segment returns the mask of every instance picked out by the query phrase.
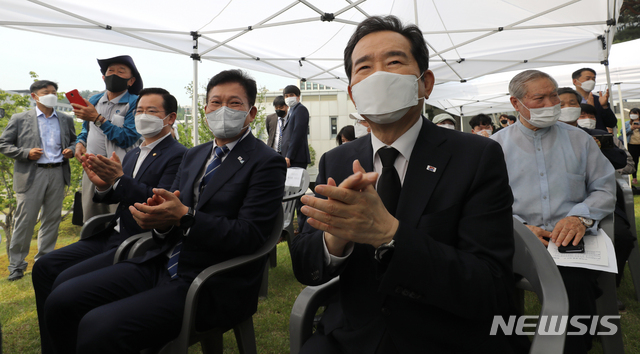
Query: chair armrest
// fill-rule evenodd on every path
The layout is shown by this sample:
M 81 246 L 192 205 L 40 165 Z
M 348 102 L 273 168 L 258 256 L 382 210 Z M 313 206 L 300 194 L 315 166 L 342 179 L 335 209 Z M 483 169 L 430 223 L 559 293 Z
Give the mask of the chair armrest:
M 129 259 L 140 256 L 144 255 L 147 251 L 158 246 L 158 245 L 153 238 L 151 231 L 147 231 L 149 232 L 142 233 L 135 236 L 140 236 L 139 238 L 131 248 L 128 254 L 127 259 Z
M 192 328 L 195 328 L 195 319 L 197 311 L 198 296 L 203 284 L 210 278 L 215 275 L 220 275 L 247 264 L 258 261 L 263 261 L 265 266 L 267 259 L 266 257 L 277 244 L 281 233 L 284 215 L 282 209 L 280 208 L 273 228 L 265 243 L 253 254 L 240 256 L 219 263 L 211 266 L 201 271 L 191 284 L 187 294 L 182 325 L 180 334 L 176 340 L 177 348 L 188 348 L 189 334 Z
M 309 286 L 304 289 L 297 298 L 293 306 L 290 316 L 290 322 L 289 326 L 290 334 L 290 354 L 298 354 L 303 344 L 308 340 L 312 333 L 312 327 L 314 318 L 319 307 L 326 304 L 329 300 L 338 293 L 339 287 L 339 276 L 320 286 Z
M 112 214 L 104 214 L 95 216 L 86 221 L 83 226 L 80 235 L 80 239 L 84 239 L 94 234 L 96 229 L 103 226 L 111 221 L 115 214 L 111 213 Z
M 131 248 L 144 234 L 137 234 L 130 237 L 123 241 L 118 248 L 114 257 L 114 264 L 115 264 L 123 260 L 128 259 L 128 255 Z

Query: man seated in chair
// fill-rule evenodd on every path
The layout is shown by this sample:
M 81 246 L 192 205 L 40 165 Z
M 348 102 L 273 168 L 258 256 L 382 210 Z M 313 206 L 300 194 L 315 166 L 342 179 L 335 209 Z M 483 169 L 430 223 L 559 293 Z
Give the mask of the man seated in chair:
M 127 154 L 121 164 L 115 152 L 109 159 L 103 156 L 90 154 L 82 157 L 84 169 L 91 181 L 96 187 L 94 202 L 120 203 L 115 215 L 105 229 L 75 243 L 49 253 L 34 265 L 32 279 L 35 292 L 40 329 L 42 353 L 53 353 L 44 318 L 44 305 L 53 287 L 69 279 L 113 264 L 115 254 L 118 246 L 130 236 L 144 232 L 133 218 L 127 207 L 137 202 L 144 202 L 153 195 L 152 188 L 170 188 L 177 172 L 183 156 L 187 149 L 171 137 L 171 125 L 176 120 L 177 100 L 167 91 L 160 88 L 147 88 L 140 92 L 137 101 L 135 120 L 137 131 L 145 137 L 144 143 Z
M 593 138 L 580 129 L 558 121 L 561 115 L 561 102 L 556 81 L 546 73 L 535 70 L 527 70 L 516 75 L 509 84 L 511 103 L 520 116 L 519 121 L 512 128 L 503 130 L 491 137 L 502 145 L 509 174 L 509 181 L 514 197 L 513 212 L 515 217 L 524 223 L 540 240 L 545 246 L 551 241 L 558 246 L 577 245 L 585 234 L 595 234 L 599 221 L 614 211 L 615 201 L 615 183 L 614 168 L 601 152 Z M 569 301 L 569 316 L 580 315 L 596 316 L 596 299 L 602 293 L 597 283 L 598 272 L 582 268 L 558 267 L 564 281 Z M 588 332 L 582 336 L 568 335 L 565 342 L 565 353 L 586 353 L 591 347 L 591 338 Z M 579 332 L 578 328 L 568 326 L 568 332 Z M 588 326 L 591 320 L 582 319 L 583 323 Z
M 159 346 L 179 336 L 187 291 L 198 274 L 208 267 L 235 257 L 253 253 L 263 245 L 273 228 L 282 200 L 286 170 L 285 159 L 253 136 L 249 127 L 257 112 L 255 105 L 257 90 L 256 82 L 240 70 L 227 70 L 216 75 L 208 82 L 205 111 L 209 128 L 216 138 L 189 150 L 184 156 L 171 189 L 153 189 L 154 196 L 145 203 L 136 203 L 128 209 L 142 229 L 154 229 L 153 236 L 159 246 L 138 257 L 68 280 L 53 290 L 45 305 L 46 323 L 57 353 L 137 353 L 142 349 Z M 209 280 L 200 295 L 197 327 L 232 326 L 251 316 L 256 310 L 263 263 L 258 262 Z
M 302 211 L 309 217 L 303 231 L 293 242 L 291 255 L 296 278 L 306 285 L 320 285 L 340 275 L 340 305 L 330 306 L 323 317 L 320 328 L 302 348 L 302 353 L 375 353 L 514 352 L 505 336 L 489 336 L 493 316 L 514 314 L 512 296 L 514 285 L 512 270 L 514 246 L 511 206 L 513 200 L 508 185 L 507 173 L 500 146 L 490 139 L 439 128 L 421 115 L 424 101 L 432 91 L 435 79 L 428 67 L 428 51 L 421 30 L 416 26 L 404 26 L 395 16 L 374 17 L 360 23 L 348 43 L 344 56 L 345 68 L 349 81 L 349 93 L 359 113 L 371 126 L 371 134 L 329 151 L 321 158 L 315 197 L 304 196 Z

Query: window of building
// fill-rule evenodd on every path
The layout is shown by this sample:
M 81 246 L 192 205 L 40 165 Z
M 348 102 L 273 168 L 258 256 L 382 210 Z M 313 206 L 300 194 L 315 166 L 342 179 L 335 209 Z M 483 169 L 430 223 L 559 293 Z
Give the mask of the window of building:
M 331 135 L 331 139 L 335 139 L 337 135 L 337 117 L 330 117 L 330 121 L 331 127 L 330 126 Z
M 306 83 L 306 88 L 307 90 L 311 90 L 311 83 L 309 82 Z
M 318 89 L 318 84 L 317 83 L 313 83 L 313 89 L 316 90 Z
M 319 87 L 319 89 L 323 90 L 324 89 L 324 85 L 320 84 Z

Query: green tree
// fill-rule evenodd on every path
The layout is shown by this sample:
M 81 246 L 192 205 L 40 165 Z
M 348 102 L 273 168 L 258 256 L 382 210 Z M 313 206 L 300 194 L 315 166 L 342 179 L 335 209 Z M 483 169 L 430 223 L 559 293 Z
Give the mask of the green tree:
M 0 226 L 3 230 L 6 238 L 6 250 L 8 254 L 13 228 L 14 213 L 16 208 L 17 200 L 13 188 L 13 170 L 14 160 L 0 153 L 0 208 L 5 220 L 0 222 Z M 0 121 L 0 131 L 4 131 L 13 114 L 24 112 L 29 106 L 29 96 L 24 96 L 17 94 L 10 94 L 4 91 L 0 90 L 0 107 L 4 109 L 6 115 Z

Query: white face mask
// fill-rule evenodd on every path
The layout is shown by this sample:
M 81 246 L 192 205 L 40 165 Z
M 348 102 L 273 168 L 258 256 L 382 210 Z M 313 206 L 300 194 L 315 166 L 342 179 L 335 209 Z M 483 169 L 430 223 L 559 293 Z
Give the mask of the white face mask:
M 43 96 L 39 96 L 35 95 L 38 97 L 38 102 L 48 108 L 54 108 L 58 100 L 57 95 L 53 94 L 48 94 Z
M 581 108 L 579 107 L 566 107 L 561 109 L 561 112 L 559 120 L 563 122 L 570 123 L 575 122 L 579 117 L 581 113 Z
M 630 119 L 636 120 L 636 119 L 640 118 L 640 115 L 636 114 L 630 114 Z
M 578 126 L 589 129 L 594 129 L 596 125 L 596 120 L 594 119 L 578 119 L 577 122 Z
M 581 83 L 581 88 L 586 92 L 591 92 L 595 87 L 595 81 L 593 80 L 588 80 Z
M 454 130 L 455 128 L 455 126 L 451 124 L 442 124 L 438 126 L 448 129 Z
M 354 133 L 356 138 L 359 138 L 368 134 L 369 133 L 366 127 L 363 125 L 359 123 L 355 123 L 354 126 Z
M 561 114 L 561 107 L 560 103 L 552 107 L 533 108 L 531 110 L 527 107 L 518 99 L 518 100 L 530 113 L 530 119 L 528 119 L 528 122 L 535 127 L 540 128 L 545 128 L 554 125 L 558 120 Z
M 287 105 L 287 106 L 291 107 L 298 103 L 297 98 L 296 96 L 292 96 L 294 97 L 289 97 L 285 98 L 285 102 Z
M 165 119 L 168 118 L 168 114 L 165 118 L 161 119 L 154 115 L 146 114 L 139 114 L 135 116 L 135 125 L 137 132 L 143 136 L 143 137 L 148 138 L 158 135 L 163 128 L 169 124 L 163 124 Z
M 404 75 L 382 71 L 377 71 L 352 87 L 351 90 L 352 96 L 359 114 L 378 124 L 387 124 L 395 122 L 401 118 L 413 107 L 419 104 L 419 90 L 418 81 L 422 76 L 418 78 L 414 75 Z
M 226 106 L 222 106 L 216 110 L 206 114 L 207 122 L 212 133 L 216 138 L 227 139 L 235 137 L 244 129 L 250 125 L 244 126 L 244 122 L 251 111 L 241 111 L 232 109 Z

